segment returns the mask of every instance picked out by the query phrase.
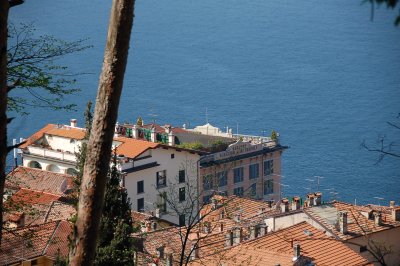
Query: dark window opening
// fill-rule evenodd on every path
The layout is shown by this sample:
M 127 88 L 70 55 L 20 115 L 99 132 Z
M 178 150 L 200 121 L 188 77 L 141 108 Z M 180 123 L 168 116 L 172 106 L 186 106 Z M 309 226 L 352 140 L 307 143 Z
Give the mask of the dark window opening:
M 138 181 L 137 184 L 137 192 L 138 194 L 143 193 L 144 193 L 144 181 Z
M 184 183 L 185 181 L 185 170 L 179 170 L 179 183 Z

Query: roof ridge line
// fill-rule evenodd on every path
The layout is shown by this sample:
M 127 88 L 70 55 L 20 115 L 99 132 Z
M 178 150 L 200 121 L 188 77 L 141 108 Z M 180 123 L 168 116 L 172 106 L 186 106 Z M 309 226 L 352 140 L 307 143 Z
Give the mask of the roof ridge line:
M 58 220 L 57 223 L 57 224 L 51 236 L 48 240 L 45 247 L 42 252 L 41 255 L 45 255 L 48 247 L 52 241 L 55 234 L 60 225 L 61 221 L 62 220 Z
M 21 186 L 20 190 L 27 190 L 39 193 L 47 194 L 61 198 L 63 196 L 61 195 L 60 195 L 48 192 L 37 190 L 32 189 L 28 188 L 22 188 Z M 18 193 L 18 192 L 19 191 L 15 192 Z

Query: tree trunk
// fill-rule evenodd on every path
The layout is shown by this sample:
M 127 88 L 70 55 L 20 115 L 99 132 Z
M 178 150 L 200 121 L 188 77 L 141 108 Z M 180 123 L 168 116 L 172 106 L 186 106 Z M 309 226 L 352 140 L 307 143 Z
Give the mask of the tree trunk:
M 0 244 L 1 246 L 2 235 L 3 213 L 3 199 L 6 171 L 7 143 L 7 113 L 6 115 L 7 107 L 7 23 L 8 17 L 9 5 L 8 1 L 1 0 L 0 3 Z
M 74 230 L 74 247 L 71 251 L 70 256 L 70 265 L 92 265 L 95 254 L 97 237 L 102 210 L 107 174 L 110 162 L 112 144 L 119 103 L 128 54 L 131 30 L 133 21 L 134 4 L 136 0 L 113 0 L 110 19 L 106 46 L 102 71 L 100 78 L 93 123 L 88 145 L 87 155 L 84 168 L 83 178 L 80 191 L 78 210 L 78 218 Z

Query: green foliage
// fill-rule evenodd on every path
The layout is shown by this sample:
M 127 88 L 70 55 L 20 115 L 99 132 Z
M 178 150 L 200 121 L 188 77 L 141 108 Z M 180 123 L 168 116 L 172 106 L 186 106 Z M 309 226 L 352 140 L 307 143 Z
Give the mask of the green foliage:
M 7 80 L 10 92 L 8 95 L 8 110 L 27 114 L 24 107 L 48 107 L 54 110 L 65 109 L 74 109 L 75 104 L 71 104 L 65 103 L 64 96 L 76 93 L 80 89 L 73 87 L 76 81 L 74 77 L 78 75 L 69 73 L 67 67 L 56 64 L 56 60 L 67 55 L 82 51 L 90 47 L 84 45 L 85 40 L 80 40 L 72 42 L 68 42 L 57 39 L 55 37 L 46 35 L 35 38 L 34 36 L 35 28 L 31 25 L 26 25 L 22 24 L 18 27 L 10 23 L 8 30 L 9 34 L 9 48 L 7 52 Z M 31 97 L 26 97 L 29 93 Z M 17 93 L 12 95 L 14 91 Z M 23 92 L 18 92 L 23 89 Z
M 121 174 L 118 171 L 116 167 L 116 155 L 114 155 L 114 162 L 109 172 L 108 177 L 109 177 L 106 188 L 105 200 L 103 208 L 103 212 L 100 224 L 99 237 L 98 239 L 95 263 L 97 265 L 133 265 L 133 238 L 130 236 L 134 231 L 131 214 L 130 203 L 126 190 L 120 187 Z
M 83 175 L 84 166 L 86 157 L 87 149 L 87 142 L 89 138 L 93 119 L 93 115 L 91 109 L 92 103 L 93 102 L 89 101 L 86 108 L 85 113 L 85 127 L 86 131 L 85 136 L 83 140 L 82 145 L 78 148 L 78 152 L 75 153 L 76 161 L 77 174 L 75 179 L 74 181 L 78 189 L 79 189 Z
M 204 149 L 203 144 L 198 141 L 190 143 L 183 143 L 179 145 L 176 145 L 181 148 L 186 149 L 200 150 Z
M 276 141 L 278 138 L 277 132 L 274 130 L 272 130 L 271 135 L 271 139 L 274 141 Z
M 229 145 L 229 144 L 224 142 L 221 140 L 216 140 L 212 142 L 210 147 L 210 151 L 213 152 L 218 152 L 226 150 Z
M 53 266 L 67 266 L 68 264 L 68 258 L 62 258 L 60 255 L 60 249 L 58 249 L 57 252 L 56 260 L 54 262 Z
M 141 126 L 143 126 L 143 120 L 141 116 L 139 116 L 137 120 L 136 125 Z

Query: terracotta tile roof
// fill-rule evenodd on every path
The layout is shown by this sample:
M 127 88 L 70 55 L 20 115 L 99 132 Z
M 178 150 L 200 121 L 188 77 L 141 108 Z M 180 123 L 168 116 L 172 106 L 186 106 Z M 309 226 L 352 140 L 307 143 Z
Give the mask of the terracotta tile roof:
M 183 246 L 182 241 L 186 234 L 186 227 L 171 227 L 164 229 L 158 230 L 139 235 L 145 238 L 144 245 L 143 260 L 147 257 L 147 264 L 157 259 L 157 249 L 161 247 L 165 248 L 164 253 L 172 253 L 174 262 L 179 261 L 179 257 Z M 188 257 L 190 253 L 191 243 L 198 243 L 199 249 L 199 256 L 206 257 L 224 248 L 224 232 L 220 233 L 201 234 L 193 233 L 188 236 L 188 243 L 185 248 L 185 253 Z M 196 232 L 196 229 L 192 230 Z
M 32 135 L 28 138 L 27 138 L 25 143 L 20 146 L 19 148 L 23 149 L 34 143 L 37 140 L 43 137 L 44 133 L 54 128 L 57 125 L 51 124 L 49 124 L 47 125 Z
M 46 256 L 54 260 L 59 256 L 63 258 L 67 257 L 69 253 L 69 242 L 68 238 L 72 232 L 72 224 L 66 221 L 63 221 L 63 220 L 58 222 L 58 226 L 53 235 L 49 241 L 47 246 L 43 252 Z
M 381 225 L 376 225 L 372 213 L 378 209 L 370 205 L 364 206 L 358 206 L 347 203 L 335 201 L 335 202 L 319 206 L 310 207 L 303 209 L 305 213 L 323 226 L 330 232 L 337 237 L 343 240 L 347 240 L 359 236 L 384 230 L 388 230 L 400 226 L 400 222 L 394 221 L 391 215 L 391 208 L 379 208 L 379 211 L 382 211 L 382 221 Z M 322 211 L 325 209 L 331 209 L 331 212 L 347 211 L 348 215 L 348 233 L 342 234 L 335 224 L 335 213 L 327 215 Z M 366 216 L 372 216 L 369 220 Z
M 60 220 L 67 220 L 71 218 L 72 216 L 76 214 L 76 210 L 74 206 L 60 201 L 53 201 L 49 208 L 47 213 L 44 219 L 44 223 L 45 222 Z
M 264 250 L 266 249 L 288 254 L 293 254 L 293 250 L 292 243 L 296 243 L 300 244 L 301 250 L 301 255 L 310 258 L 318 265 L 368 265 L 369 263 L 364 258 L 341 242 L 327 236 L 326 236 L 324 232 L 318 230 L 305 222 L 303 222 L 290 227 L 289 227 L 248 242 L 248 247 Z
M 252 266 L 273 266 L 280 265 L 282 266 L 289 265 L 293 266 L 292 255 L 284 254 L 268 250 L 254 249 L 250 249 L 243 245 L 239 245 L 209 257 L 205 258 L 200 258 L 189 263 L 189 265 L 212 265 L 218 266 L 222 265 L 239 266 L 245 265 Z
M 26 148 L 31 145 L 46 134 L 56 136 L 74 139 L 81 140 L 84 138 L 85 134 L 85 129 L 79 128 L 75 128 L 68 126 L 61 125 L 61 126 L 53 124 L 49 124 L 44 127 L 26 139 L 26 142 L 19 147 L 19 148 L 23 149 Z
M 37 257 L 45 255 L 54 259 L 58 249 L 60 250 L 60 256 L 65 257 L 68 253 L 68 235 L 72 232 L 71 225 L 65 221 L 57 221 L 33 226 L 25 227 L 8 232 L 4 232 L 3 239 L 1 243 L 0 258 L 1 265 L 5 265 L 12 264 L 36 258 Z
M 23 188 L 11 196 L 7 202 L 11 201 L 15 204 L 25 204 L 29 205 L 40 204 L 50 204 L 54 201 L 59 200 L 61 196 L 49 193 L 44 192 L 40 192 Z
M 262 201 L 231 195 L 233 196 L 225 197 L 218 196 L 217 202 L 220 202 L 216 205 L 220 205 L 217 210 L 212 210 L 212 203 L 206 205 L 201 209 L 202 216 L 207 215 L 203 220 L 212 222 L 222 220 L 220 219 L 222 211 L 227 219 L 233 219 L 236 215 L 240 215 L 240 220 L 255 220 L 251 219 L 258 215 L 263 214 L 269 211 L 273 211 L 276 209 L 270 209 L 268 203 Z
M 47 192 L 59 195 L 64 195 L 69 193 L 73 189 L 75 185 L 73 181 L 73 176 L 65 174 L 57 173 L 46 171 L 39 169 L 20 166 L 10 173 L 9 173 L 6 179 L 6 187 L 11 188 L 25 188 L 34 190 L 39 191 Z
M 120 154 L 125 156 L 126 157 L 131 158 L 135 158 L 141 154 L 149 149 L 153 149 L 159 146 L 159 145 L 160 144 L 147 141 L 133 139 L 131 138 L 121 137 L 114 138 L 115 141 L 123 142 L 118 146 L 116 151 L 118 155 Z
M 54 136 L 64 137 L 66 138 L 80 140 L 84 139 L 86 132 L 86 130 L 81 128 L 76 128 L 67 126 L 63 126 L 59 127 L 56 126 L 46 132 L 44 133 L 46 134 Z
M 4 221 L 9 222 L 15 222 L 15 216 L 20 213 L 24 214 L 24 225 L 30 225 L 39 224 L 43 223 L 51 205 L 62 196 L 47 193 L 43 192 L 34 191 L 26 189 L 21 189 L 15 193 L 6 201 L 4 205 L 5 209 L 4 216 Z
M 174 225 L 174 224 L 165 220 L 156 217 L 151 214 L 142 212 L 132 211 L 131 212 L 132 219 L 134 226 L 141 228 L 142 232 L 149 232 L 153 230 L 163 229 L 164 228 L 168 228 Z M 154 229 L 152 228 L 152 224 L 151 223 L 155 222 L 156 224 L 156 228 Z
M 302 222 L 294 226 L 251 240 L 244 241 L 240 244 L 227 248 L 225 246 L 225 236 L 226 232 L 203 234 L 191 233 L 185 252 L 186 256 L 190 254 L 191 243 L 196 243 L 198 238 L 198 258 L 189 265 L 248 265 L 252 266 L 261 265 L 276 265 L 277 262 L 281 265 L 294 265 L 292 260 L 293 254 L 293 244 L 300 244 L 301 248 L 301 256 L 297 263 L 300 261 L 307 262 L 313 261 L 318 265 L 369 265 L 368 261 L 339 241 L 325 235 L 324 232 L 317 230 L 306 222 Z M 174 262 L 179 262 L 179 257 L 182 246 L 181 236 L 185 236 L 185 228 L 170 228 L 168 229 L 156 231 L 145 234 L 144 250 L 141 260 L 144 265 L 155 261 L 159 263 L 158 265 L 164 265 L 165 259 L 157 259 L 157 248 L 164 247 L 164 254 L 172 253 Z

